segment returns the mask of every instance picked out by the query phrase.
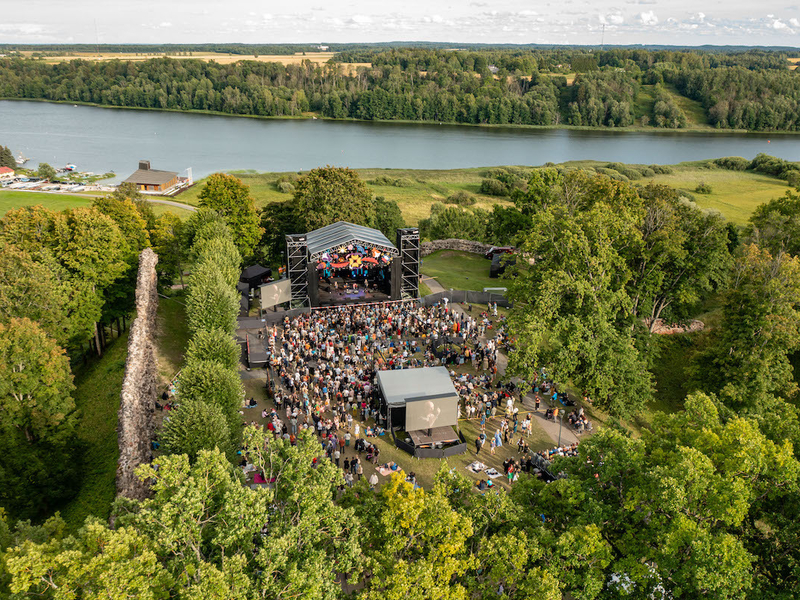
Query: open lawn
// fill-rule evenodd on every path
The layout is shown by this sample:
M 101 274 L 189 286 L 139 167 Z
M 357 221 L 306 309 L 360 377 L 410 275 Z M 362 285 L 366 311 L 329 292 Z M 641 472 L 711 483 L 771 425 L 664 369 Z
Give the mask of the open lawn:
M 737 224 L 744 224 L 757 206 L 783 195 L 789 188 L 786 182 L 777 178 L 751 171 L 732 171 L 721 169 L 707 169 L 696 163 L 684 163 L 675 167 L 675 173 L 668 175 L 657 175 L 652 179 L 655 183 L 664 184 L 691 193 L 700 207 L 718 210 L 729 220 Z M 701 182 L 711 186 L 712 194 L 696 194 L 695 189 Z
M 506 287 L 503 279 L 490 279 L 489 272 L 491 261 L 478 254 L 448 250 L 440 250 L 422 259 L 421 273 L 434 278 L 446 289 L 458 289 L 482 291 L 484 287 Z
M 81 476 L 77 496 L 60 511 L 70 530 L 77 530 L 90 514 L 107 520 L 116 492 L 115 481 L 118 457 L 117 416 L 127 353 L 128 332 L 124 332 L 122 336 L 114 341 L 106 350 L 102 358 L 91 360 L 89 366 L 75 369 L 75 403 L 80 414 L 77 430 L 77 436 L 82 449 L 79 472 Z
M 166 387 L 176 373 L 181 369 L 187 344 L 189 339 L 189 335 L 185 317 L 185 297 L 182 293 L 168 298 L 160 296 L 157 315 L 156 352 L 159 375 L 159 392 Z
M 89 206 L 92 202 L 92 198 L 62 194 L 55 194 L 6 190 L 0 190 L 0 215 L 3 215 L 10 210 L 26 206 L 30 206 L 41 205 L 55 211 L 60 211 L 73 208 Z

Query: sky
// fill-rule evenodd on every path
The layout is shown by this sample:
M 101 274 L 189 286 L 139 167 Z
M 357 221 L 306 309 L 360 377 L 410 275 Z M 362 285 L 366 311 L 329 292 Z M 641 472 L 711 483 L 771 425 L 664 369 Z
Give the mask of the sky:
M 723 0 L 536 0 L 305 0 L 277 1 L 253 0 L 33 0 L 20 1 L 2 0 L 0 14 L 0 43 L 192 43 L 217 42 L 264 43 L 316 43 L 410 41 L 567 44 L 772 45 L 800 47 L 800 0 L 767 0 L 763 1 Z

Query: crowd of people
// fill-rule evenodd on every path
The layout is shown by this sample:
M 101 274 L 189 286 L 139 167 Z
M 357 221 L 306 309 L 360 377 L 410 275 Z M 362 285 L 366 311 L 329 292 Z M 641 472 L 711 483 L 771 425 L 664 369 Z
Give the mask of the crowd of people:
M 317 310 L 284 319 L 281 327 L 274 325 L 260 332 L 267 354 L 269 392 L 275 407 L 262 410 L 262 418 L 270 432 L 294 443 L 300 430 L 311 428 L 318 436 L 327 457 L 344 470 L 346 484 L 351 485 L 363 475 L 362 459 L 385 469 L 379 462 L 380 449 L 370 438 L 384 435 L 385 420 L 380 411 L 380 397 L 375 383 L 377 370 L 438 366 L 447 366 L 460 397 L 460 418 L 480 420 L 481 435 L 475 443 L 478 454 L 488 438 L 491 453 L 501 446 L 516 443 L 521 458 L 516 460 L 506 459 L 504 466 L 509 482 L 516 480 L 519 472 L 533 472 L 532 455 L 525 438 L 532 434 L 533 416 L 529 413 L 523 417 L 515 401 L 535 386 L 538 406 L 539 383 L 527 388 L 498 382 L 498 351 L 509 344 L 501 320 L 490 320 L 491 309 L 476 317 L 443 303 L 427 307 L 413 301 L 345 306 Z M 487 437 L 486 426 L 500 417 L 494 433 Z M 359 456 L 344 460 L 346 449 L 352 448 Z M 455 369 L 464 364 L 471 364 L 475 373 Z M 374 475 L 368 479 L 371 486 L 377 485 Z

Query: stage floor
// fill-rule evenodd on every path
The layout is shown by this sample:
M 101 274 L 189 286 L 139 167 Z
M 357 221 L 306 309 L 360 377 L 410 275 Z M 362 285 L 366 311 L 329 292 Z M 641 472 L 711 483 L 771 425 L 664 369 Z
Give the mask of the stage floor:
M 428 448 L 438 443 L 445 444 L 458 443 L 460 440 L 452 426 L 433 427 L 428 436 L 428 430 L 420 430 L 411 432 L 407 432 L 413 443 L 416 448 Z
M 384 302 L 392 299 L 389 295 L 376 290 L 365 290 L 362 286 L 355 289 L 334 289 L 328 290 L 320 288 L 318 294 L 319 299 L 318 306 L 333 306 L 357 303 Z

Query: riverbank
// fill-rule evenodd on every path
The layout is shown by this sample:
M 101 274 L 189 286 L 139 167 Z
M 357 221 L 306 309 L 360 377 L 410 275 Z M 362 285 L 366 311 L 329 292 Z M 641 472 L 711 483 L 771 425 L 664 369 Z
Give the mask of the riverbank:
M 187 114 L 262 120 L 268 121 L 317 120 L 336 123 L 355 123 L 366 124 L 373 123 L 385 125 L 395 124 L 404 126 L 415 125 L 431 127 L 445 127 L 532 131 L 557 131 L 600 132 L 614 134 L 632 133 L 698 135 L 714 134 L 727 135 L 778 136 L 791 136 L 800 135 L 800 131 L 772 130 L 755 131 L 740 129 L 726 129 L 711 127 L 692 127 L 672 129 L 649 126 L 633 125 L 626 127 L 594 127 L 563 124 L 543 125 L 511 124 L 469 123 L 395 119 L 367 119 L 327 117 L 315 112 L 305 112 L 301 114 L 272 116 L 262 115 L 236 114 L 208 110 L 121 106 L 80 101 L 6 97 L 0 96 L 0 101 L 23 102 L 35 102 L 49 104 L 84 106 L 96 108 L 126 110 L 146 112 Z

